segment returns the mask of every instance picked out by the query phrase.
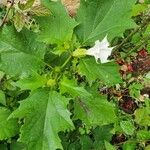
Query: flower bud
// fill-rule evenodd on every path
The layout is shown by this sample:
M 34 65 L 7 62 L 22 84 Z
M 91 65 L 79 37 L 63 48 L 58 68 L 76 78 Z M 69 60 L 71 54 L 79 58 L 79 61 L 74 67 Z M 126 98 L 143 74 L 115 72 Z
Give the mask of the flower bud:
M 82 57 L 86 56 L 86 49 L 79 48 L 77 49 L 73 52 L 73 57 Z

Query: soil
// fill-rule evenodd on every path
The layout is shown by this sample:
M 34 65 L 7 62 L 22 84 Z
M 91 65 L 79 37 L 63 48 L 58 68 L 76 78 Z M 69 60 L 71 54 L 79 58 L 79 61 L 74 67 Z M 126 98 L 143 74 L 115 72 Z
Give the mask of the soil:
M 62 0 L 62 2 L 65 6 L 68 11 L 69 15 L 73 17 L 73 15 L 74 17 L 76 13 L 79 6 L 79 4 L 80 0 Z

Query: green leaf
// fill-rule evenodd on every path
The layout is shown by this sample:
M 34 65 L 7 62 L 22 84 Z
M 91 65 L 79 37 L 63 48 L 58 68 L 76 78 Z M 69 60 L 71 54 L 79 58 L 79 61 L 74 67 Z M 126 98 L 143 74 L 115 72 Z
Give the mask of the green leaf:
M 87 45 L 94 42 L 99 39 L 100 40 L 101 40 L 107 35 L 108 35 L 108 39 L 111 40 L 115 37 L 117 36 L 121 36 L 125 29 L 135 27 L 135 23 L 131 20 L 131 14 L 132 8 L 136 1 L 136 0 L 87 0 L 81 0 L 80 8 L 77 14 L 77 18 L 76 19 L 80 24 L 77 28 L 76 32 L 81 42 L 85 45 Z
M 132 16 L 135 16 L 140 15 L 140 14 L 148 9 L 148 5 L 146 4 L 136 4 L 133 8 L 132 12 Z
M 144 33 L 144 37 L 148 36 L 149 34 L 150 36 L 150 25 L 148 24 Z
M 45 77 L 40 75 L 36 73 L 33 73 L 33 74 L 27 77 L 21 79 L 14 84 L 22 89 L 20 90 L 31 90 L 32 91 L 38 88 L 44 86 L 42 85 L 46 84 L 46 80 L 47 81 Z
M 5 94 L 1 89 L 0 92 L 0 103 L 4 105 L 6 105 L 6 101 Z
M 26 150 L 26 148 L 25 144 L 18 142 L 11 142 L 10 147 L 11 150 Z
M 144 0 L 145 4 L 150 4 L 150 0 L 145 0 L 145 2 Z
M 91 137 L 84 135 L 80 137 L 80 143 L 82 147 L 81 150 L 83 150 L 92 149 L 93 147 L 93 143 L 92 139 L 89 138 Z
M 40 69 L 43 64 L 44 64 L 42 60 L 44 57 L 46 47 L 45 45 L 41 43 L 36 41 L 36 34 L 30 31 L 26 30 L 24 30 L 19 33 L 13 28 L 15 27 L 9 26 L 11 27 L 6 27 L 1 31 L 0 32 L 0 43 L 1 63 L 1 69 L 6 73 L 10 75 L 19 75 L 23 73 L 26 74 L 31 73 L 34 71 L 35 72 Z
M 116 148 L 108 142 L 106 140 L 105 143 L 106 150 L 116 150 Z
M 79 87 L 74 80 L 70 80 L 66 78 L 68 77 L 63 77 L 63 78 L 60 82 L 60 87 L 61 93 L 68 93 L 73 97 L 79 97 L 77 96 L 84 97 L 91 97 L 92 96 L 89 92 L 84 89 L 84 87 Z
M 67 150 L 79 150 L 81 146 L 80 145 L 78 141 L 74 141 L 74 142 L 69 144 L 67 148 Z
M 143 89 L 143 85 L 139 83 L 134 83 L 129 86 L 129 90 L 130 96 L 136 99 L 140 97 L 140 90 Z
M 103 125 L 108 125 L 106 124 L 114 123 L 116 120 L 115 108 L 114 107 L 110 102 L 108 102 L 106 98 L 102 96 L 98 96 L 100 97 L 83 98 L 83 99 L 78 98 L 75 100 L 74 101 L 74 118 L 75 120 L 79 119 L 83 121 L 84 122 L 86 126 Z
M 106 100 L 105 97 L 101 97 L 101 96 L 95 98 L 82 87 L 78 87 L 74 81 L 72 80 L 70 80 L 65 77 L 64 77 L 62 81 L 60 83 L 60 89 L 62 93 L 70 93 L 72 97 L 76 97 L 78 98 L 74 100 L 75 106 L 75 110 L 74 115 L 75 121 L 76 119 L 80 119 L 83 121 L 88 125 L 102 125 L 115 122 L 116 117 L 113 105 Z
M 140 125 L 145 126 L 149 126 L 150 124 L 150 118 L 149 107 L 148 109 L 146 108 L 140 108 L 136 110 L 135 113 L 135 122 Z
M 30 97 L 25 100 L 20 102 L 20 107 L 16 110 L 13 113 L 10 117 L 25 118 L 25 122 L 21 129 L 21 133 L 19 141 L 23 143 L 27 144 L 27 149 L 30 150 L 36 149 L 37 150 L 49 150 L 62 149 L 62 147 L 60 139 L 58 135 L 58 132 L 67 130 L 72 129 L 74 128 L 73 124 L 70 118 L 70 114 L 71 114 L 67 109 L 68 99 L 62 96 L 58 93 L 53 91 L 49 91 L 45 89 L 38 89 L 40 90 L 35 90 Z
M 0 108 L 0 140 L 4 140 L 11 137 L 16 136 L 14 135 L 18 134 L 19 128 L 17 119 L 9 119 L 8 121 L 8 118 L 11 113 L 11 111 L 7 109 L 3 108 Z
M 95 98 L 82 87 L 78 87 L 75 82 L 75 81 L 67 79 L 65 76 L 62 81 L 60 83 L 60 89 L 62 93 L 67 93 L 71 94 L 72 97 L 76 97 L 78 98 L 74 101 L 75 105 L 75 110 L 74 115 L 75 119 L 80 119 L 84 121 L 87 125 L 102 125 L 112 123 L 115 121 L 116 117 L 113 105 L 106 100 L 105 97 L 101 97 L 101 96 Z
M 119 73 L 119 68 L 117 64 L 116 66 L 116 64 L 112 62 L 103 64 L 97 64 L 93 58 L 84 58 L 86 59 L 81 59 L 78 66 L 78 73 L 82 75 L 85 75 L 87 79 L 90 84 L 97 79 L 100 79 L 102 83 L 103 83 L 110 86 L 114 84 L 116 84 L 122 82 L 121 79 L 121 77 Z
M 150 140 L 150 131 L 142 130 L 141 130 L 137 132 L 137 139 L 141 141 Z
M 41 28 L 41 31 L 39 36 L 38 36 L 40 41 L 42 41 L 46 43 L 53 44 L 63 43 L 71 40 L 74 28 L 77 24 L 74 19 L 71 19 L 68 15 L 66 10 L 63 5 L 62 5 L 60 1 L 56 2 L 51 1 L 47 0 L 43 0 L 43 5 L 49 9 L 52 13 L 53 14 L 47 17 L 41 17 L 37 18 L 38 21 Z
M 112 133 L 111 132 L 113 128 L 113 125 L 107 125 L 103 126 L 100 126 L 95 129 L 94 129 L 93 133 L 95 141 L 94 142 L 94 147 L 96 150 L 98 149 L 102 150 L 100 149 L 105 149 L 104 141 L 106 140 L 107 141 L 111 141 L 112 137 Z
M 126 134 L 131 135 L 134 133 L 135 128 L 132 122 L 130 121 L 122 121 L 121 120 L 120 125 L 122 129 Z
M 123 146 L 123 150 L 136 150 L 136 142 L 130 141 L 128 141 L 124 143 Z

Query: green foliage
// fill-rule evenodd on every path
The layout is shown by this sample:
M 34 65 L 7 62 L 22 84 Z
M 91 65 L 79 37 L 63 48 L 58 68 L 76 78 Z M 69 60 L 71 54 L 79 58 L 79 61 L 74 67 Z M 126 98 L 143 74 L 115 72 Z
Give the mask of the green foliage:
M 24 150 L 26 148 L 25 144 L 18 142 L 12 142 L 10 146 L 11 149 L 18 150 Z
M 81 5 L 77 15 L 77 19 L 76 20 L 81 23 L 80 24 L 77 28 L 77 34 L 81 42 L 86 45 L 99 39 L 102 40 L 104 36 L 108 35 L 109 40 L 111 40 L 116 36 L 121 36 L 123 32 L 125 29 L 135 27 L 135 23 L 131 20 L 131 16 L 130 12 L 135 2 L 135 0 L 109 0 L 105 1 L 101 0 L 100 1 L 94 0 L 93 1 L 89 0 L 85 1 L 86 0 L 81 0 Z
M 43 76 L 38 75 L 40 74 L 34 73 L 32 75 L 25 77 L 24 77 L 15 83 L 16 86 L 21 88 L 21 90 L 31 90 L 32 91 L 36 89 L 45 85 L 47 80 L 45 80 L 47 79 Z
M 74 80 L 70 80 L 65 77 L 61 80 L 60 85 L 60 89 L 61 93 L 67 93 L 71 94 L 72 97 L 78 97 L 79 96 L 84 98 L 88 97 L 92 97 L 92 95 L 85 90 L 84 87 L 78 87 Z
M 116 150 L 114 146 L 112 146 L 109 142 L 105 141 L 105 144 L 106 150 Z
M 114 123 L 116 120 L 115 108 L 114 107 L 111 103 L 107 102 L 107 99 L 105 97 L 101 96 L 97 97 L 87 98 L 80 99 L 79 97 L 78 99 L 74 101 L 74 118 L 75 120 L 78 119 L 82 120 L 85 124 L 85 125 L 89 126 L 94 125 L 104 125 L 112 123 Z
M 102 126 L 98 127 L 93 131 L 95 140 L 94 145 L 95 149 L 104 149 L 105 147 L 105 143 L 103 142 L 107 141 L 110 141 L 112 137 L 112 133 L 111 132 L 113 131 L 110 131 L 114 128 L 113 127 L 112 125 L 104 125 L 106 126 Z
M 115 150 L 122 149 L 124 150 L 149 149 L 148 142 L 150 139 L 150 133 L 149 129 L 150 123 L 149 78 L 149 54 L 150 50 L 145 50 L 149 48 L 150 29 L 148 15 L 148 0 L 144 4 L 140 4 L 134 0 L 82 0 L 76 16 L 70 17 L 66 9 L 60 0 L 56 1 L 52 0 L 42 0 L 37 5 L 36 0 L 28 0 L 8 4 L 4 7 L 0 8 L 0 22 L 2 23 L 0 27 L 0 136 L 0 150 L 54 150 L 58 149 L 65 150 Z M 112 52 L 106 62 L 101 61 L 107 54 L 108 50 Z M 101 60 L 96 63 L 94 57 Z M 92 47 L 95 42 L 99 43 Z
M 16 135 L 17 134 L 19 130 L 19 126 L 16 119 L 9 119 L 8 121 L 8 118 L 11 113 L 11 111 L 7 109 L 3 108 L 0 108 L 0 121 L 1 119 L 0 126 L 0 140 L 4 140 L 11 137 Z
M 5 94 L 1 89 L 0 94 L 0 103 L 4 105 L 6 105 L 6 101 Z
M 32 73 L 34 70 L 35 72 L 38 70 L 42 67 L 43 63 L 42 59 L 43 59 L 45 53 L 46 47 L 44 44 L 36 41 L 36 34 L 26 30 L 19 33 L 14 29 L 15 28 L 11 26 L 9 27 L 4 27 L 0 33 L 0 42 L 1 62 L 1 69 L 10 75 L 16 75 Z
M 134 16 L 140 15 L 141 12 L 142 14 L 142 12 L 147 10 L 148 9 L 148 5 L 146 4 L 138 4 L 134 6 L 132 14 Z
M 124 132 L 128 135 L 132 135 L 134 132 L 135 128 L 132 122 L 130 121 L 121 121 L 120 124 L 121 127 Z
M 90 84 L 97 79 L 101 79 L 101 81 L 102 83 L 110 86 L 114 84 L 116 84 L 121 82 L 120 74 L 119 73 L 119 69 L 118 65 L 113 62 L 108 63 L 104 64 L 96 64 L 92 58 L 88 58 L 86 59 L 81 59 L 79 63 L 78 69 L 78 73 L 82 75 L 85 75 L 86 76 L 88 81 Z M 92 67 L 92 71 L 91 69 Z
M 150 132 L 146 130 L 141 130 L 137 132 L 137 138 L 138 140 L 143 141 L 148 140 L 146 141 L 150 140 Z
M 136 143 L 135 143 L 132 141 L 128 141 L 124 143 L 123 146 L 123 150 L 135 150 L 136 148 Z
M 0 148 L 3 150 L 7 150 L 7 145 L 5 144 L 0 144 Z
M 149 117 L 150 113 L 149 108 L 139 108 L 141 109 L 137 109 L 135 113 L 135 119 L 136 123 L 137 123 L 143 126 L 147 126 L 148 125 L 149 127 L 150 123 L 150 115 Z
M 34 149 L 39 150 L 43 149 L 45 150 L 54 149 L 54 150 L 58 148 L 62 149 L 62 147 L 58 134 L 58 132 L 67 130 L 72 129 L 73 129 L 74 126 L 70 118 L 70 113 L 67 109 L 68 99 L 62 96 L 58 93 L 54 91 L 49 92 L 48 90 L 44 89 L 38 89 L 40 90 L 35 90 L 30 96 L 30 97 L 20 103 L 20 107 L 11 114 L 11 118 L 25 118 L 25 122 L 21 129 L 21 136 L 19 140 L 19 141 L 27 144 L 29 150 L 33 150 Z
M 91 139 L 87 136 L 85 135 L 86 136 L 81 136 L 80 141 L 82 148 L 82 150 L 86 150 L 90 148 L 91 150 L 93 146 L 93 143 Z
M 130 85 L 129 88 L 130 92 L 130 96 L 136 99 L 137 97 L 138 99 L 140 95 L 140 91 L 143 87 L 143 85 L 138 83 L 134 83 Z
M 48 8 L 51 10 L 52 14 L 51 16 L 43 17 L 43 18 L 41 17 L 37 19 L 39 24 L 41 28 L 41 31 L 39 36 L 38 37 L 39 40 L 46 43 L 53 44 L 62 44 L 65 42 L 70 41 L 72 36 L 74 27 L 77 25 L 77 24 L 74 19 L 72 19 L 68 16 L 66 11 L 64 7 L 60 2 L 52 2 L 54 1 L 49 2 L 49 0 L 43 0 L 43 4 Z
M 61 83 L 61 92 L 64 93 L 70 93 L 73 97 L 77 97 L 77 99 L 75 99 L 74 104 L 74 119 L 81 119 L 87 126 L 94 125 L 103 125 L 115 122 L 116 116 L 114 107 L 112 104 L 108 103 L 106 98 L 101 96 L 97 97 L 92 96 L 91 94 L 86 91 L 83 87 L 77 87 L 73 80 L 71 81 L 65 78 L 64 78 L 62 82 Z M 78 97 L 79 95 L 81 98 Z

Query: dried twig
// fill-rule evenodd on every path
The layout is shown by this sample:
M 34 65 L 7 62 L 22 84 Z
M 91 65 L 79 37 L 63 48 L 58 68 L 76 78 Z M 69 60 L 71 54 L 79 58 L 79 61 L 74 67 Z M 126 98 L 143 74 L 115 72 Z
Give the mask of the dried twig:
M 14 0 L 11 0 L 11 3 L 7 10 L 7 11 L 4 17 L 0 26 L 1 27 L 3 27 L 6 21 L 11 8 L 13 6 L 14 2 Z

